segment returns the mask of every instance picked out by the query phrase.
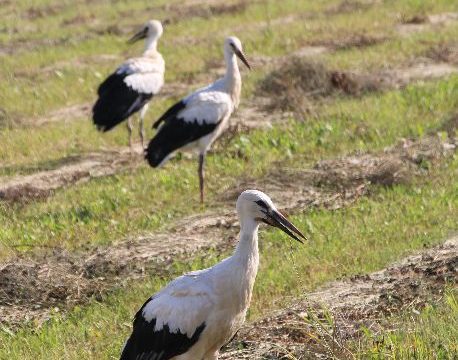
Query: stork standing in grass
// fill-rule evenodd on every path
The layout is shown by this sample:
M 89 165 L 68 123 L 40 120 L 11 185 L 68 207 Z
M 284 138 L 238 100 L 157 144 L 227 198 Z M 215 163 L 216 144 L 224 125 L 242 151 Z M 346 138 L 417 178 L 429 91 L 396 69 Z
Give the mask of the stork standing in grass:
M 238 106 L 240 101 L 241 85 L 241 77 L 236 57 L 240 59 L 250 70 L 251 68 L 243 52 L 242 45 L 238 38 L 231 36 L 224 41 L 224 55 L 226 63 L 226 75 L 212 84 L 191 94 L 174 105 L 163 114 L 152 127 L 160 129 L 150 142 L 145 156 L 151 166 L 156 167 L 164 163 L 173 152 L 181 148 L 197 148 L 199 155 L 199 165 L 198 170 L 201 202 L 204 202 L 204 162 L 205 156 L 212 144 L 227 126 L 231 115 Z
M 132 43 L 145 38 L 145 49 L 142 57 L 132 58 L 124 63 L 98 87 L 98 99 L 93 108 L 93 121 L 99 131 L 107 132 L 126 119 L 129 136 L 129 145 L 132 150 L 132 133 L 133 127 L 131 115 L 139 111 L 139 134 L 144 148 L 144 117 L 148 108 L 148 103 L 160 90 L 164 82 L 165 63 L 162 56 L 157 50 L 157 43 L 163 32 L 162 24 L 156 20 L 150 20 L 147 24 L 127 42 Z
M 207 269 L 186 274 L 176 279 L 146 301 L 135 316 L 132 334 L 123 348 L 121 360 L 214 360 L 218 358 L 220 348 L 229 342 L 243 323 L 249 306 L 259 262 L 258 243 L 258 229 L 261 222 L 279 228 L 299 242 L 306 237 L 280 213 L 268 196 L 258 190 L 246 190 L 239 196 L 236 206 L 241 228 L 239 242 L 233 255 L 214 266 Z

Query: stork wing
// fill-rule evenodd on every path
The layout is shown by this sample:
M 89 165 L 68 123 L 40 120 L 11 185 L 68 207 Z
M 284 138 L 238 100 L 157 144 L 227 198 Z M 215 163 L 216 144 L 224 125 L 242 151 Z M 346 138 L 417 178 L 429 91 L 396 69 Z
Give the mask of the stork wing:
M 150 94 L 157 94 L 165 81 L 163 80 L 165 68 L 163 58 L 159 55 L 161 57 L 153 58 L 136 58 L 130 59 L 116 69 L 116 71 L 107 78 L 98 88 L 98 95 L 100 96 L 113 87 L 113 82 L 117 79 L 122 79 L 125 85 L 129 87 L 133 90 L 139 93 Z
M 147 57 L 131 59 L 118 68 L 116 72 L 118 74 L 125 74 L 126 76 L 124 80 L 125 84 L 134 90 L 140 93 L 157 94 L 163 85 L 164 81 L 164 74 L 165 68 L 162 56 L 158 55 L 158 57 L 152 58 Z
M 172 283 L 165 289 L 148 300 L 137 313 L 135 317 L 132 335 L 125 344 L 120 360 L 134 360 L 145 359 L 166 360 L 187 352 L 199 339 L 206 326 L 205 322 L 212 308 L 212 302 L 206 289 L 195 278 L 181 277 Z
M 170 154 L 174 151 L 207 135 L 214 131 L 221 121 L 232 112 L 232 102 L 230 98 L 226 93 L 215 91 L 207 91 L 195 93 L 174 105 L 153 125 L 157 128 L 162 123 L 157 134 L 150 142 L 145 156 L 151 166 L 156 167 Z
M 108 131 L 134 113 L 141 109 L 154 95 L 158 93 L 163 84 L 163 79 L 164 67 L 162 58 L 137 58 L 128 61 L 122 65 L 101 84 L 98 89 L 98 93 L 99 97 L 93 108 L 93 120 L 98 129 L 104 131 Z

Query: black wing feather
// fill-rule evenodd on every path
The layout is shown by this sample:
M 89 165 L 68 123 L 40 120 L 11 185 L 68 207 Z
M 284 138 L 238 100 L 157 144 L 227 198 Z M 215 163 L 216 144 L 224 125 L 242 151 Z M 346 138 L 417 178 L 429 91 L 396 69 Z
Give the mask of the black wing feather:
M 93 121 L 99 131 L 108 131 L 139 110 L 152 98 L 153 94 L 149 93 L 140 93 L 127 86 L 123 79 L 129 74 L 121 73 L 123 74 L 113 73 L 99 86 L 98 91 L 99 97 L 92 109 L 93 115 Z
M 153 129 L 157 129 L 162 122 L 167 120 L 168 119 L 177 117 L 179 112 L 186 107 L 185 101 L 181 100 L 169 108 L 153 125 Z
M 205 121 L 200 122 L 196 119 L 193 121 L 186 121 L 180 118 L 170 118 L 165 121 L 163 125 L 155 136 L 150 142 L 146 151 L 145 157 L 152 167 L 156 167 L 170 154 L 176 150 L 190 143 L 195 141 L 204 136 L 209 134 L 214 131 L 220 122 L 207 124 Z
M 205 327 L 205 323 L 202 323 L 195 331 L 191 338 L 181 332 L 171 333 L 167 324 L 159 331 L 153 331 L 157 320 L 153 318 L 151 322 L 147 322 L 143 316 L 143 309 L 151 299 L 149 299 L 136 314 L 133 327 L 133 331 L 122 352 L 120 360 L 136 360 L 140 359 L 145 360 L 151 359 L 158 360 L 167 360 L 179 355 L 183 354 L 189 350 L 198 340 Z

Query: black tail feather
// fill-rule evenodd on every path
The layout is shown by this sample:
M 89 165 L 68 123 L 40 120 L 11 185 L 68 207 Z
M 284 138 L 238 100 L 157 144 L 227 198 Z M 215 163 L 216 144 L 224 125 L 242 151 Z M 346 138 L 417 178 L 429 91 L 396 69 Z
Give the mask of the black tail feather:
M 146 151 L 145 157 L 153 168 L 160 165 L 164 160 L 169 155 L 180 148 L 193 142 L 209 134 L 215 130 L 219 123 L 214 123 L 208 124 L 204 121 L 200 122 L 196 120 L 191 122 L 178 118 L 167 119 L 154 138 L 150 142 Z
M 154 167 L 158 167 L 164 160 L 169 154 L 176 150 L 164 143 L 161 138 L 156 137 L 151 140 L 145 153 L 145 158 L 148 162 L 150 166 Z

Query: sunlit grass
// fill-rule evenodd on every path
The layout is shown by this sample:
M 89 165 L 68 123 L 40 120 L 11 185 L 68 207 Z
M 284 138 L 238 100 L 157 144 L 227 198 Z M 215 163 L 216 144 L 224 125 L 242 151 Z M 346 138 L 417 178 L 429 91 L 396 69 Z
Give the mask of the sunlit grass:
M 432 246 L 440 241 L 455 229 L 458 212 L 458 200 L 453 195 L 453 174 L 458 170 L 458 161 L 454 159 L 437 169 L 432 177 L 420 179 L 412 187 L 395 186 L 393 190 L 380 188 L 369 198 L 361 200 L 351 207 L 334 212 L 322 209 L 316 209 L 292 217 L 292 221 L 309 235 L 310 241 L 303 245 L 290 244 L 288 238 L 275 230 L 263 228 L 260 235 L 261 263 L 249 317 L 253 319 L 270 310 L 286 304 L 294 297 L 314 288 L 329 280 L 360 273 L 366 273 L 380 268 L 412 250 Z M 132 282 L 124 288 L 104 297 L 102 302 L 94 302 L 82 308 L 78 307 L 63 317 L 57 314 L 40 328 L 26 328 L 13 335 L 0 330 L 0 358 L 43 359 L 117 358 L 124 339 L 129 335 L 132 316 L 143 301 L 172 277 L 186 271 L 212 265 L 226 255 L 209 252 L 191 263 L 178 263 L 173 266 L 169 276 L 165 278 L 150 277 L 141 281 Z
M 206 72 L 206 60 L 221 60 L 221 44 L 223 37 L 234 33 L 243 39 L 248 54 L 268 56 L 285 55 L 307 44 L 335 42 L 356 36 L 383 36 L 392 39 L 384 44 L 338 52 L 330 56 L 329 63 L 344 68 L 371 70 L 385 66 L 388 61 L 394 64 L 405 62 L 410 57 L 419 55 L 420 50 L 439 42 L 455 38 L 457 26 L 452 24 L 402 39 L 393 29 L 401 14 L 417 14 L 419 5 L 408 2 L 397 4 L 377 4 L 354 11 L 339 13 L 324 13 L 319 11 L 337 6 L 339 1 L 315 2 L 284 1 L 280 2 L 266 1 L 251 3 L 240 13 L 218 14 L 209 18 L 190 17 L 174 24 L 168 25 L 160 44 L 160 49 L 167 61 L 166 81 L 180 81 L 185 76 Z M 60 40 L 55 44 L 36 46 L 3 57 L 0 73 L 6 84 L 0 90 L 0 105 L 14 122 L 26 118 L 45 115 L 54 109 L 78 103 L 93 101 L 96 88 L 104 76 L 114 69 L 124 57 L 137 55 L 141 47 L 128 48 L 125 43 L 128 33 L 142 22 L 136 17 L 116 15 L 137 12 L 148 4 L 142 0 L 130 3 L 118 2 L 108 7 L 103 2 L 87 9 L 87 14 L 68 5 L 63 6 L 64 12 L 58 11 L 50 16 L 43 16 L 28 22 L 22 17 L 16 18 L 10 14 L 12 24 L 21 29 L 28 29 L 27 34 L 11 35 L 4 43 L 14 42 L 16 36 L 43 42 Z M 427 2 L 423 7 L 434 12 L 457 10 L 456 4 L 443 2 Z M 91 17 L 91 21 L 62 27 L 62 20 L 79 16 Z M 115 26 L 125 32 L 126 35 L 94 34 L 110 26 Z M 167 18 L 167 12 L 155 3 L 155 17 Z M 114 59 L 103 58 L 99 55 L 115 55 Z M 288 19 L 292 14 L 298 18 L 293 21 Z M 302 13 L 306 21 L 300 21 Z M 51 67 L 46 73 L 41 70 Z
M 236 183 L 240 177 L 261 176 L 270 169 L 270 165 L 282 159 L 285 164 L 311 166 L 314 161 L 344 153 L 379 149 L 392 144 L 400 137 L 420 137 L 437 128 L 456 109 L 458 76 L 447 80 L 423 86 L 412 86 L 403 91 L 395 91 L 379 96 L 374 95 L 361 99 L 342 99 L 328 107 L 323 115 L 307 122 L 291 122 L 283 126 L 277 126 L 267 131 L 257 130 L 248 135 L 242 134 L 233 139 L 224 151 L 218 151 L 208 158 L 208 203 L 212 204 L 216 196 Z M 54 196 L 45 201 L 33 202 L 27 205 L 2 203 L 0 209 L 0 218 L 3 225 L 0 230 L 3 245 L 7 248 L 13 245 L 16 249 L 33 244 L 74 248 L 88 244 L 111 243 L 128 234 L 156 230 L 163 219 L 167 222 L 174 218 L 201 209 L 188 199 L 193 196 L 197 199 L 198 189 L 195 160 L 171 161 L 164 169 L 154 170 L 143 164 L 137 169 L 57 191 Z M 90 133 L 83 133 L 76 144 L 83 144 L 91 138 Z M 119 141 L 125 141 L 125 132 L 115 132 L 111 136 L 119 136 Z M 25 146 L 25 150 L 38 154 L 40 150 Z M 83 150 L 77 147 L 66 155 L 75 154 Z M 239 154 L 243 154 L 243 162 Z M 59 151 L 64 152 L 65 146 Z
M 315 114 L 300 122 L 295 119 L 267 130 L 258 130 L 238 135 L 227 144 L 216 143 L 215 152 L 208 157 L 207 172 L 208 195 L 206 208 L 199 205 L 195 159 L 176 158 L 160 170 L 153 170 L 145 165 L 107 177 L 59 190 L 49 199 L 22 204 L 0 203 L 0 259 L 5 260 L 19 252 L 51 247 L 64 247 L 71 251 L 103 244 L 108 245 L 129 236 L 166 229 L 176 219 L 217 207 L 219 196 L 244 178 L 262 177 L 281 160 L 284 166 L 304 168 L 319 160 L 357 152 L 378 151 L 404 137 L 418 138 L 435 131 L 456 111 L 458 104 L 458 76 L 451 76 L 443 80 L 356 98 L 336 97 L 318 104 Z M 0 176 L 6 177 L 56 167 L 68 158 L 125 145 L 127 138 L 124 126 L 104 135 L 96 132 L 87 117 L 33 127 L 33 120 L 65 106 L 93 102 L 97 84 L 125 58 L 141 53 L 141 44 L 129 48 L 124 42 L 129 34 L 149 17 L 165 19 L 172 15 L 164 5 L 179 8 L 183 1 L 65 1 L 36 0 L 7 2 L 0 7 L 0 51 L 15 45 L 14 54 L 1 53 L 0 72 L 0 117 L 0 150 Z M 333 211 L 318 208 L 294 215 L 292 220 L 309 235 L 310 241 L 304 246 L 291 245 L 285 236 L 272 229 L 261 230 L 261 266 L 249 315 L 250 319 L 261 317 L 266 311 L 286 305 L 289 300 L 336 278 L 377 270 L 412 251 L 437 244 L 457 229 L 458 208 L 457 183 L 458 163 L 455 157 L 431 169 L 428 176 L 417 179 L 410 185 L 399 185 L 392 188 L 372 188 L 371 195 L 344 209 Z M 159 47 L 167 62 L 166 81 L 189 83 L 189 91 L 206 84 L 197 75 L 207 73 L 209 62 L 222 61 L 221 44 L 225 35 L 236 34 L 242 39 L 248 56 L 285 56 L 304 46 L 337 43 L 359 35 L 379 37 L 383 41 L 366 47 L 341 49 L 322 55 L 319 60 L 331 68 L 370 72 L 406 65 L 438 43 L 456 41 L 458 25 L 454 23 L 402 37 L 394 27 L 404 19 L 416 15 L 458 11 L 458 2 L 449 0 L 431 1 L 412 0 L 379 2 L 348 11 L 334 11 L 343 3 L 339 0 L 321 1 L 250 1 L 243 11 L 206 16 L 185 16 L 167 26 Z M 0 359 L 61 359 L 118 358 L 121 345 L 130 330 L 132 315 L 146 298 L 174 276 L 186 271 L 212 265 L 227 255 L 210 251 L 192 262 L 173 264 L 164 278 L 154 277 L 130 282 L 127 286 L 104 295 L 103 301 L 80 306 L 63 315 L 56 312 L 43 326 L 31 323 L 15 334 L 0 325 Z M 413 332 L 407 317 L 403 326 L 375 347 L 370 336 L 360 349 L 362 358 L 450 358 L 456 350 L 456 324 L 449 319 L 456 316 L 456 297 L 452 293 L 443 307 L 429 307 L 415 320 Z M 252 72 L 243 72 L 244 86 L 242 103 L 256 94 L 257 83 L 273 67 L 268 63 Z M 148 124 L 176 99 L 153 99 L 148 116 Z M 118 35 L 105 33 L 109 26 L 115 26 Z
M 410 312 L 388 319 L 392 322 L 396 323 L 396 327 L 391 331 L 384 334 L 371 334 L 369 331 L 356 347 L 358 358 L 365 359 L 425 359 L 454 359 L 458 351 L 458 344 L 456 340 L 458 336 L 458 289 L 455 287 L 447 291 L 439 304 L 429 304 L 419 313 Z

